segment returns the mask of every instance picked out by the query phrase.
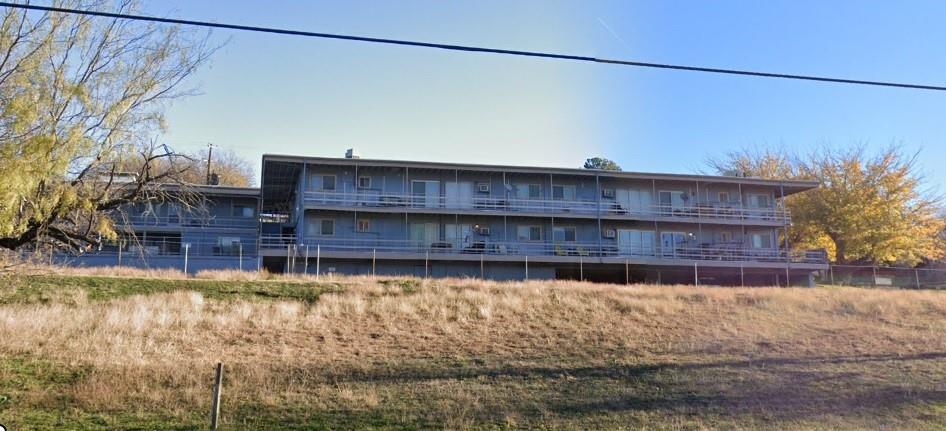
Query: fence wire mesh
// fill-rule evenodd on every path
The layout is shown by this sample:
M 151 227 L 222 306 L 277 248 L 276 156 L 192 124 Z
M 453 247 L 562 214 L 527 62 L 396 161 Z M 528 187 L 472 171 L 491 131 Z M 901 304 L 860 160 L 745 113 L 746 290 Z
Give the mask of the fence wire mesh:
M 820 272 L 816 277 L 816 281 L 820 284 L 826 284 L 846 286 L 902 288 L 913 289 L 941 289 L 946 288 L 946 269 L 918 268 L 871 266 L 845 265 L 831 265 L 828 270 Z

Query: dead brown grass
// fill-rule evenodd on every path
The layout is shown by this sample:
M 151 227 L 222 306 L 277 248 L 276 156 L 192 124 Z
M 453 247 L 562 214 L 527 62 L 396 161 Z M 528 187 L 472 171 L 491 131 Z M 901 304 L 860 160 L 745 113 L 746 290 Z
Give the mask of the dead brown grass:
M 362 414 L 392 424 L 457 428 L 487 426 L 617 427 L 630 424 L 656 424 L 668 428 L 857 428 L 881 424 L 896 428 L 944 424 L 946 369 L 946 296 L 941 292 L 864 290 L 849 288 L 787 289 L 698 288 L 675 286 L 618 286 L 565 282 L 496 283 L 473 280 L 427 280 L 346 278 L 347 291 L 324 295 L 315 303 L 272 301 L 210 301 L 196 291 L 140 296 L 100 303 L 7 305 L 0 307 L 0 356 L 36 358 L 88 369 L 89 373 L 66 390 L 76 409 L 99 412 L 122 411 L 130 405 L 147 405 L 179 418 L 207 410 L 211 365 L 222 360 L 229 369 L 225 399 L 229 406 L 255 406 L 230 422 L 259 420 L 269 410 L 282 421 L 321 421 L 342 426 L 358 426 Z M 58 395 L 38 391 L 22 402 L 35 406 L 49 405 Z M 307 413 L 288 418 L 290 406 L 306 406 Z M 202 274 L 215 280 L 233 274 Z

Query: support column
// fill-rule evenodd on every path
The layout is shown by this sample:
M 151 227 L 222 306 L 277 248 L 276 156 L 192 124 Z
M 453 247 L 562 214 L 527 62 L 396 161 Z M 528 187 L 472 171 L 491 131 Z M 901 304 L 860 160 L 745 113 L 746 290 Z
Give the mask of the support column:
M 696 181 L 696 189 L 695 208 L 697 216 L 698 227 L 699 241 L 704 242 L 705 240 L 703 236 L 702 225 L 702 221 L 701 223 L 702 216 L 700 208 L 700 192 L 699 181 Z
M 659 199 L 657 195 L 656 186 L 656 181 L 652 178 L 652 201 L 650 211 L 651 211 L 651 215 L 654 219 L 654 232 L 656 257 L 660 257 L 663 253 L 661 248 L 663 247 L 658 225 L 657 219 L 660 213 Z M 656 212 L 652 211 L 655 207 L 658 208 Z
M 788 226 L 787 217 L 780 217 L 783 221 L 783 229 L 785 250 L 786 270 L 785 268 L 786 282 L 786 287 L 790 287 L 790 278 L 791 258 Z M 784 183 L 780 183 L 780 202 L 784 213 L 785 205 Z
M 596 173 L 595 177 L 596 183 L 596 209 L 597 231 L 597 239 L 599 262 L 603 253 L 603 249 L 602 238 L 603 234 L 602 227 L 601 200 L 602 191 L 600 185 L 600 175 Z

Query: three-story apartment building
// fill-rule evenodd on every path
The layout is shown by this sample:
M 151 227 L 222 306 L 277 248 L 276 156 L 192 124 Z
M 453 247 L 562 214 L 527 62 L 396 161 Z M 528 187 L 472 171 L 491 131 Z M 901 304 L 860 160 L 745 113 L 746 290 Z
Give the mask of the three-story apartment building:
M 274 271 L 400 274 L 423 276 L 467 276 L 500 279 L 545 279 L 568 278 L 623 282 L 628 281 L 737 284 L 765 284 L 806 283 L 812 272 L 827 268 L 824 252 L 792 252 L 786 243 L 791 220 L 782 203 L 784 197 L 817 187 L 814 182 L 765 180 L 753 178 L 641 173 L 572 169 L 265 155 L 262 166 L 260 255 L 264 266 Z

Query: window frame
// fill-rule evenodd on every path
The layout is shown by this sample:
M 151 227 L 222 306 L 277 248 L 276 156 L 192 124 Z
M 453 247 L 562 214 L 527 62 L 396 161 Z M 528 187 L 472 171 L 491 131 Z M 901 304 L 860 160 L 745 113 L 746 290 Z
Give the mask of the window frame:
M 552 228 L 553 231 L 552 236 L 553 242 L 573 243 L 577 242 L 577 226 L 556 226 Z M 563 239 L 560 240 L 556 238 L 556 230 L 561 230 Z M 570 230 L 572 233 L 572 238 L 570 241 L 568 238 L 568 233 Z
M 538 184 L 531 183 L 527 185 L 527 195 L 528 199 L 533 200 L 539 200 L 544 198 L 544 193 L 542 185 Z M 536 195 L 533 195 L 533 190 L 537 191 Z
M 517 241 L 522 242 L 541 242 L 543 234 L 543 227 L 540 225 L 518 225 L 516 235 Z M 521 234 L 522 229 L 528 229 L 528 236 L 524 238 Z M 538 239 L 532 239 L 532 235 L 534 232 L 538 232 Z
M 361 189 L 371 189 L 372 180 L 372 176 L 359 176 L 357 182 L 358 180 L 358 188 Z M 363 184 L 363 180 L 367 180 L 367 185 Z
M 761 193 L 749 193 L 748 196 L 750 205 L 753 201 L 753 197 L 755 197 L 756 205 L 754 206 L 750 206 L 750 208 L 763 209 L 769 209 L 774 208 L 774 200 L 771 194 Z M 759 197 L 764 197 L 765 202 L 766 206 L 759 205 Z
M 664 208 L 678 209 L 687 207 L 689 202 L 689 196 L 688 191 L 684 190 L 658 190 L 657 195 L 657 203 L 659 207 Z M 669 195 L 669 202 L 665 206 L 661 200 L 661 194 L 665 193 Z M 674 206 L 674 200 L 673 198 L 676 193 L 680 202 L 680 206 Z M 684 198 L 685 195 L 688 198 Z
M 552 200 L 563 201 L 574 200 L 577 196 L 577 186 L 572 184 L 552 184 Z M 561 190 L 561 197 L 556 197 L 556 189 Z M 569 199 L 566 192 L 571 189 L 571 199 Z
M 317 226 L 317 232 L 310 232 L 310 235 L 323 237 L 326 236 L 334 236 L 336 229 L 336 224 L 334 219 L 326 218 L 322 218 L 318 219 L 314 219 L 311 223 Z M 331 233 L 325 233 L 326 222 L 331 223 Z
M 770 250 L 775 248 L 773 236 L 771 232 L 767 233 L 762 233 L 756 232 L 754 233 L 750 233 L 750 241 L 753 249 L 764 250 Z M 756 238 L 760 238 L 760 244 L 757 248 L 755 241 Z M 768 247 L 763 243 L 769 242 Z
M 234 217 L 245 218 L 254 218 L 256 210 L 253 206 L 245 204 L 234 204 L 233 207 L 232 214 Z M 250 211 L 250 215 L 246 215 L 246 211 L 248 208 Z
M 321 178 L 320 186 L 319 191 L 324 191 L 322 192 L 330 191 L 332 192 L 337 191 L 337 184 L 338 186 L 337 176 L 333 174 L 318 174 Z M 325 178 L 332 178 L 332 188 L 328 190 L 325 186 Z

